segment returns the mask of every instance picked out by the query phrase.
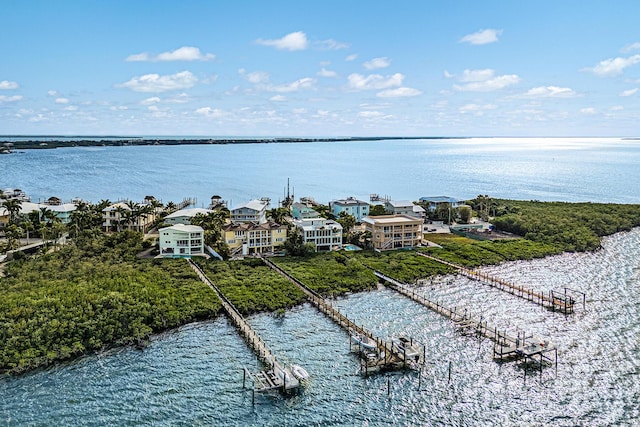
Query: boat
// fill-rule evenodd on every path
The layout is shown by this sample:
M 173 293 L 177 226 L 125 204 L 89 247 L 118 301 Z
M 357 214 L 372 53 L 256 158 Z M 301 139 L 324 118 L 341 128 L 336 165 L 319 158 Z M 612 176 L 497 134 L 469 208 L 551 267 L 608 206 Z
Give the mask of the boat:
M 398 339 L 393 341 L 392 344 L 393 348 L 398 354 L 403 355 L 404 359 L 407 360 L 414 359 L 412 360 L 418 361 L 421 355 L 420 348 L 421 350 L 421 346 L 416 343 L 415 346 L 411 339 L 404 337 L 399 337 Z
M 356 331 L 350 330 L 350 336 L 352 341 L 362 347 L 369 350 L 376 350 L 377 346 L 376 342 L 371 338 L 367 336 Z
M 293 376 L 299 380 L 305 380 L 309 378 L 309 374 L 304 368 L 299 365 L 294 364 L 292 365 L 291 366 L 291 371 L 293 375 Z

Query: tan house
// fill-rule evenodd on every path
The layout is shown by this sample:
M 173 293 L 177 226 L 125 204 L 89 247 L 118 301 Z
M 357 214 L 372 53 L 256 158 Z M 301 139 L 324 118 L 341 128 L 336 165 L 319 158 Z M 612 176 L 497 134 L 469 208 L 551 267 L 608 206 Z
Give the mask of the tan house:
M 137 209 L 132 210 L 130 206 L 125 202 L 118 202 L 107 207 L 102 211 L 103 227 L 106 232 L 115 231 L 130 230 L 146 232 L 156 218 L 155 209 L 149 209 L 147 213 L 141 213 L 140 209 L 149 205 L 141 204 L 136 204 Z
M 409 248 L 421 245 L 423 234 L 422 227 L 424 222 L 420 219 L 406 214 L 397 214 L 395 215 L 371 216 L 362 219 L 367 231 L 371 232 L 373 247 L 377 250 L 389 250 L 403 248 Z
M 287 238 L 287 227 L 271 221 L 262 223 L 251 222 L 226 224 L 223 228 L 225 241 L 229 247 L 232 254 L 240 254 L 247 255 L 259 253 L 272 253 L 280 249 L 284 244 Z

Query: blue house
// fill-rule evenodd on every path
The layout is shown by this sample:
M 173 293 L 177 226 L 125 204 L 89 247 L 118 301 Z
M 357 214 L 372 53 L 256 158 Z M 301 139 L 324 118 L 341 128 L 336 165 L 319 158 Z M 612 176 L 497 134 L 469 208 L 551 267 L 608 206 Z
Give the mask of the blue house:
M 331 211 L 335 216 L 337 218 L 341 212 L 345 212 L 355 218 L 357 222 L 362 222 L 363 218 L 369 216 L 370 203 L 356 199 L 353 197 L 349 197 L 346 199 L 342 199 L 329 202 L 329 206 Z

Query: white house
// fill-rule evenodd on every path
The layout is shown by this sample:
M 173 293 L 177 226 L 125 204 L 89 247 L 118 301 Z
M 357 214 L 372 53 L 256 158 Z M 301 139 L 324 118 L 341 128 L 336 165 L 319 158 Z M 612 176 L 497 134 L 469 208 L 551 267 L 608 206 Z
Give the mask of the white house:
M 361 222 L 363 218 L 369 215 L 369 211 L 370 207 L 369 203 L 364 201 L 359 200 L 353 197 L 349 197 L 346 199 L 341 199 L 328 202 L 330 209 L 337 218 L 341 212 L 345 212 L 355 218 L 357 222 Z
M 420 206 L 416 205 L 412 202 L 407 200 L 393 201 L 395 200 L 389 200 L 385 202 L 385 208 L 390 214 L 395 215 L 408 215 L 417 218 L 425 218 L 425 210 Z
M 159 230 L 159 244 L 161 257 L 189 257 L 195 255 L 204 255 L 204 230 L 198 226 L 181 224 L 177 224 Z
M 230 218 L 231 222 L 239 222 L 243 223 L 250 222 L 264 223 L 267 222 L 267 211 L 269 207 L 269 201 L 265 200 L 258 200 L 256 199 L 242 205 L 237 206 L 230 211 Z
M 294 224 L 300 231 L 302 235 L 304 243 L 314 243 L 317 251 L 325 251 L 338 250 L 342 248 L 342 226 L 337 222 L 323 218 L 309 218 L 311 219 L 293 220 Z
M 191 219 L 199 214 L 206 215 L 215 211 L 202 208 L 186 208 L 174 212 L 168 215 L 164 218 L 164 222 L 171 225 L 180 224 L 191 224 Z
M 71 215 L 78 207 L 73 203 L 47 204 L 49 203 L 34 203 L 25 201 L 20 204 L 20 213 L 26 215 L 34 211 L 39 211 L 44 208 L 50 211 L 64 224 L 69 224 L 71 221 Z

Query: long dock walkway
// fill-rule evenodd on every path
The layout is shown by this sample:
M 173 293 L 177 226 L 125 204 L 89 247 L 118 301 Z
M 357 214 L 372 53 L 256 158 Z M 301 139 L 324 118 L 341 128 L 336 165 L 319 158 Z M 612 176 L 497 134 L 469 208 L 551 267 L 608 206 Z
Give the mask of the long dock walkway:
M 285 367 L 277 361 L 275 356 L 260 337 L 251 327 L 241 314 L 219 289 L 212 283 L 201 268 L 191 259 L 186 259 L 202 281 L 215 291 L 222 303 L 224 309 L 228 316 L 256 353 L 261 361 L 270 368 L 269 369 L 252 375 L 255 385 L 255 390 L 261 392 L 272 390 L 278 390 L 286 392 L 300 388 L 300 383 L 289 368 Z
M 506 281 L 481 272 L 478 272 L 431 255 L 421 252 L 414 252 L 418 255 L 449 266 L 455 268 L 459 273 L 468 278 L 511 294 L 554 311 L 559 311 L 565 314 L 569 314 L 573 313 L 575 309 L 576 299 L 566 291 L 572 291 L 568 288 L 564 288 L 564 293 L 550 290 L 548 294 L 515 284 Z M 578 291 L 573 291 L 581 294 L 583 298 L 583 309 L 585 304 L 586 295 Z
M 265 264 L 297 286 L 305 293 L 309 301 L 319 310 L 344 329 L 352 336 L 356 334 L 374 341 L 377 349 L 375 358 L 368 357 L 365 361 L 365 370 L 403 368 L 414 364 L 414 362 L 424 362 L 424 346 L 420 346 L 421 350 L 417 361 L 413 355 L 417 352 L 411 351 L 412 357 L 407 357 L 406 352 L 402 350 L 392 343 L 386 342 L 375 336 L 369 331 L 349 319 L 332 306 L 326 301 L 322 297 L 299 280 L 292 276 L 267 258 L 260 257 Z
M 493 357 L 498 360 L 533 359 L 535 355 L 540 357 L 540 363 L 544 359 L 551 361 L 545 354 L 549 352 L 555 352 L 555 361 L 557 366 L 557 348 L 549 342 L 519 333 L 514 337 L 506 332 L 490 326 L 486 320 L 478 319 L 473 319 L 467 310 L 459 311 L 456 307 L 452 308 L 444 306 L 417 293 L 407 285 L 378 271 L 374 270 L 375 275 L 386 283 L 388 287 L 417 302 L 437 313 L 447 317 L 456 323 L 457 328 L 463 333 L 476 335 L 491 339 L 495 343 Z

